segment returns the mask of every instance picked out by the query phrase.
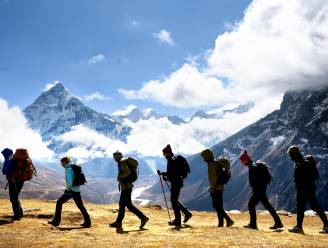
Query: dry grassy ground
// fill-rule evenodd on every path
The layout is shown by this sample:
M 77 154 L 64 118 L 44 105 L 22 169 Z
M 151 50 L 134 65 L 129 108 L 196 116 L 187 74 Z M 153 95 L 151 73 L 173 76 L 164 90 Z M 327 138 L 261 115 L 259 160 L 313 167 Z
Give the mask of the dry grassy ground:
M 155 207 L 141 207 L 142 211 L 151 218 L 146 227 L 149 230 L 139 231 L 139 220 L 128 211 L 123 224 L 126 234 L 118 234 L 115 229 L 108 227 L 108 223 L 114 221 L 117 214 L 117 205 L 96 205 L 87 203 L 86 206 L 92 218 L 93 226 L 89 229 L 78 228 L 83 219 L 72 201 L 64 204 L 62 224 L 57 228 L 49 226 L 47 222 L 52 216 L 55 206 L 55 201 L 22 200 L 26 216 L 19 222 L 10 221 L 11 210 L 10 201 L 2 199 L 0 203 L 0 248 L 25 247 L 95 247 L 99 248 L 104 247 L 271 247 L 328 247 L 328 236 L 317 233 L 322 226 L 318 217 L 305 217 L 304 228 L 306 235 L 288 233 L 287 228 L 292 226 L 295 222 L 295 217 L 281 216 L 285 227 L 283 231 L 277 232 L 269 230 L 272 220 L 270 216 L 258 215 L 258 222 L 259 230 L 249 230 L 241 227 L 248 223 L 249 218 L 247 214 L 238 214 L 230 215 L 236 223 L 232 228 L 217 228 L 216 215 L 212 212 L 193 212 L 194 216 L 189 222 L 190 226 L 179 231 L 171 230 L 167 223 L 168 219 L 166 209 L 159 209 Z

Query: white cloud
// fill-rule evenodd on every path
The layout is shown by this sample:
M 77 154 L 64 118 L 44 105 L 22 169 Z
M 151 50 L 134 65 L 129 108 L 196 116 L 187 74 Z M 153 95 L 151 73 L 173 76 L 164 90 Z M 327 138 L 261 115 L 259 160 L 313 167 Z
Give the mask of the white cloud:
M 57 80 L 51 83 L 47 84 L 46 84 L 45 88 L 43 90 L 44 92 L 49 90 L 57 84 L 61 82 Z
M 124 116 L 128 114 L 133 110 L 137 108 L 137 106 L 133 105 L 129 105 L 125 107 L 123 107 L 123 108 L 112 113 L 111 115 L 118 116 Z
M 175 43 L 172 37 L 171 38 L 171 33 L 168 31 L 164 29 L 162 30 L 161 30 L 157 33 L 153 33 L 153 36 L 161 42 L 166 43 L 172 46 L 176 45 L 175 44 Z
M 87 63 L 91 65 L 91 64 L 95 64 L 103 61 L 106 59 L 105 55 L 101 54 L 96 54 L 98 55 L 95 55 L 90 58 L 89 59 Z
M 53 155 L 53 152 L 47 148 L 47 144 L 43 142 L 41 137 L 39 133 L 29 128 L 27 121 L 24 116 L 20 109 L 16 107 L 9 107 L 6 101 L 0 98 L 0 127 L 1 125 L 0 134 L 0 149 L 2 150 L 7 147 L 13 150 L 23 147 L 28 149 L 31 158 L 37 160 L 42 160 L 51 159 Z
M 328 69 L 328 2 L 324 0 L 307 1 L 303 0 L 278 0 L 272 1 L 254 0 L 245 12 L 244 18 L 238 23 L 231 25 L 232 30 L 219 35 L 216 40 L 214 48 L 206 53 L 207 65 L 204 69 L 192 62 L 184 65 L 162 80 L 152 80 L 143 84 L 141 88 L 137 90 L 120 89 L 119 92 L 129 99 L 145 99 L 159 102 L 165 105 L 188 108 L 212 105 L 222 105 L 228 103 L 244 103 L 250 101 L 256 102 L 256 107 L 266 101 L 266 95 L 281 99 L 283 93 L 288 90 L 327 84 Z M 276 101 L 276 109 L 279 105 L 279 101 Z
M 131 23 L 132 26 L 136 27 L 140 26 L 140 23 L 137 21 L 133 20 Z
M 102 100 L 108 100 L 112 98 L 105 96 L 102 94 L 98 92 L 94 92 L 94 93 L 88 95 L 83 98 L 87 101 Z

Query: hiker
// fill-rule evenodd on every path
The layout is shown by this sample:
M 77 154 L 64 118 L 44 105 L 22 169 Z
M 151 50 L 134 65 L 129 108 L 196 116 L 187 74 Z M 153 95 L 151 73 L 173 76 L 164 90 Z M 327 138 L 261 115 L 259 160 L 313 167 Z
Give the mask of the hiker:
M 3 155 L 5 159 L 3 166 L 2 173 L 7 176 L 6 177 L 8 182 L 9 190 L 10 201 L 12 205 L 13 212 L 13 216 L 12 219 L 16 221 L 19 221 L 23 216 L 23 210 L 21 206 L 21 204 L 19 200 L 19 195 L 23 187 L 24 183 L 24 181 L 16 177 L 15 178 L 16 165 L 16 161 L 13 157 L 13 152 L 10 148 L 5 148 L 2 152 Z
M 159 175 L 162 175 L 164 181 L 169 181 L 171 184 L 170 192 L 171 190 L 171 201 L 172 207 L 174 211 L 175 219 L 168 222 L 169 225 L 173 225 L 177 229 L 181 228 L 181 215 L 180 211 L 182 211 L 184 215 L 184 224 L 192 217 L 192 213 L 178 201 L 179 196 L 181 189 L 183 186 L 183 179 L 185 179 L 190 171 L 189 165 L 185 158 L 180 155 L 176 156 L 173 153 L 170 145 L 168 144 L 162 151 L 164 156 L 167 160 L 167 171 L 163 172 L 157 171 Z
M 149 220 L 149 218 L 132 204 L 131 195 L 132 193 L 133 183 L 137 178 L 137 167 L 138 161 L 135 159 L 130 157 L 128 158 L 123 158 L 122 152 L 116 151 L 113 155 L 114 160 L 117 162 L 118 170 L 118 175 L 117 179 L 119 183 L 119 190 L 121 191 L 119 203 L 119 212 L 115 222 L 108 225 L 113 228 L 122 229 L 122 222 L 124 218 L 125 214 L 125 207 L 139 218 L 141 222 L 140 229 L 143 229 L 146 224 Z M 131 167 L 134 166 L 134 169 Z
M 81 192 L 80 185 L 78 184 L 74 184 L 74 180 L 77 176 L 74 172 L 72 166 L 76 166 L 72 164 L 71 159 L 69 156 L 65 156 L 60 159 L 61 166 L 65 169 L 66 187 L 66 188 L 63 195 L 57 200 L 55 214 L 55 215 L 52 221 L 47 222 L 53 226 L 59 226 L 61 219 L 62 205 L 66 202 L 72 198 L 84 217 L 84 223 L 80 225 L 84 228 L 90 228 L 91 226 L 91 222 L 90 217 L 83 203 L 81 196 Z
M 251 159 L 247 152 L 248 151 L 243 151 L 239 158 L 241 163 L 249 168 L 249 182 L 252 189 L 252 195 L 248 203 L 248 205 L 250 216 L 250 224 L 243 226 L 246 228 L 257 229 L 256 212 L 256 206 L 260 201 L 263 205 L 269 212 L 272 216 L 274 220 L 275 224 L 269 228 L 272 229 L 278 229 L 284 227 L 278 215 L 275 210 L 269 202 L 266 193 L 267 184 L 271 182 L 271 176 L 267 166 L 265 162 L 258 160 L 255 164 Z
M 211 199 L 212 197 L 212 205 L 215 210 L 216 210 L 218 218 L 218 227 L 223 227 L 224 225 L 224 218 L 226 221 L 226 226 L 228 227 L 233 226 L 234 222 L 226 213 L 223 207 L 223 198 L 224 184 L 219 182 L 218 181 L 220 172 L 219 168 L 220 164 L 218 162 L 220 161 L 215 161 L 214 158 L 212 151 L 210 149 L 206 149 L 201 152 L 201 155 L 206 163 L 208 168 L 208 177 L 210 185 L 210 190 L 209 188 Z M 230 171 L 230 168 L 226 168 L 227 170 L 229 169 Z
M 294 179 L 296 187 L 297 193 L 297 224 L 293 228 L 287 229 L 293 233 L 304 233 L 302 223 L 303 225 L 304 213 L 307 202 L 309 202 L 311 207 L 319 216 L 324 225 L 322 230 L 319 232 L 323 234 L 328 234 L 328 224 L 327 217 L 318 202 L 315 192 L 315 182 L 319 177 L 319 173 L 316 167 L 316 163 L 315 159 L 311 156 L 303 156 L 298 146 L 293 145 L 289 147 L 288 151 L 287 151 L 292 161 L 294 161 Z

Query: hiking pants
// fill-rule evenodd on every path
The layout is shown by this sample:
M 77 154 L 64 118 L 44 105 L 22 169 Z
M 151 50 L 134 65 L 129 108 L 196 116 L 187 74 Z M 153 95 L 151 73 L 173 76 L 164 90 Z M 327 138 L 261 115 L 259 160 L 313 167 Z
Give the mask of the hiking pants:
M 116 220 L 117 223 L 122 223 L 123 218 L 124 220 L 125 212 L 125 207 L 127 207 L 129 211 L 130 211 L 134 214 L 140 219 L 142 219 L 146 217 L 145 215 L 132 204 L 131 198 L 132 190 L 132 186 L 131 188 L 125 189 L 121 191 L 121 193 L 119 203 L 119 213 Z
M 217 190 L 212 193 L 211 192 L 212 204 L 213 208 L 216 210 L 219 222 L 219 226 L 223 226 L 224 224 L 224 219 L 227 221 L 231 221 L 230 217 L 227 215 L 223 207 L 223 191 L 221 190 Z
M 65 191 L 65 193 L 57 200 L 56 207 L 55 218 L 54 216 L 53 222 L 60 224 L 61 220 L 62 205 L 66 202 L 72 198 L 73 198 L 74 202 L 81 212 L 84 218 L 85 223 L 86 222 L 90 222 L 90 218 L 88 213 L 83 203 L 80 192 L 69 191 Z
M 23 216 L 23 210 L 20 203 L 19 199 L 19 195 L 24 184 L 24 182 L 22 181 L 17 181 L 15 182 L 11 180 L 8 180 L 9 190 L 10 201 L 11 201 L 13 211 L 14 215 L 15 218 L 19 218 Z
M 328 226 L 327 216 L 325 214 L 318 202 L 315 194 L 315 190 L 306 192 L 301 191 L 297 191 L 297 225 L 298 227 L 302 227 L 302 225 L 304 217 L 304 213 L 306 206 L 307 202 L 309 202 L 311 207 L 319 216 L 325 226 Z
M 256 226 L 256 208 L 255 208 L 258 203 L 261 202 L 263 205 L 269 212 L 272 216 L 275 222 L 275 224 L 279 224 L 282 222 L 281 221 L 278 215 L 275 210 L 269 202 L 267 197 L 266 194 L 265 190 L 260 190 L 262 191 L 253 191 L 252 195 L 249 201 L 248 206 L 250 214 L 250 224 Z
M 177 225 L 181 225 L 181 215 L 180 211 L 182 211 L 184 214 L 185 215 L 191 214 L 188 209 L 181 204 L 178 199 L 182 186 L 180 183 L 171 183 L 171 201 L 172 207 L 174 211 L 175 218 L 175 222 Z

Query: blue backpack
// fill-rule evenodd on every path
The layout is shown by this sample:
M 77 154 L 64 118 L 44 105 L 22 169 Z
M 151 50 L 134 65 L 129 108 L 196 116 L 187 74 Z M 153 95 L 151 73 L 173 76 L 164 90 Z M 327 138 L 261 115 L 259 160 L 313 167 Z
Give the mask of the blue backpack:
M 15 169 L 15 160 L 13 158 L 13 151 L 11 149 L 7 148 L 6 148 L 0 153 L 2 153 L 5 159 L 2 170 L 2 173 L 7 176 L 9 176 Z

